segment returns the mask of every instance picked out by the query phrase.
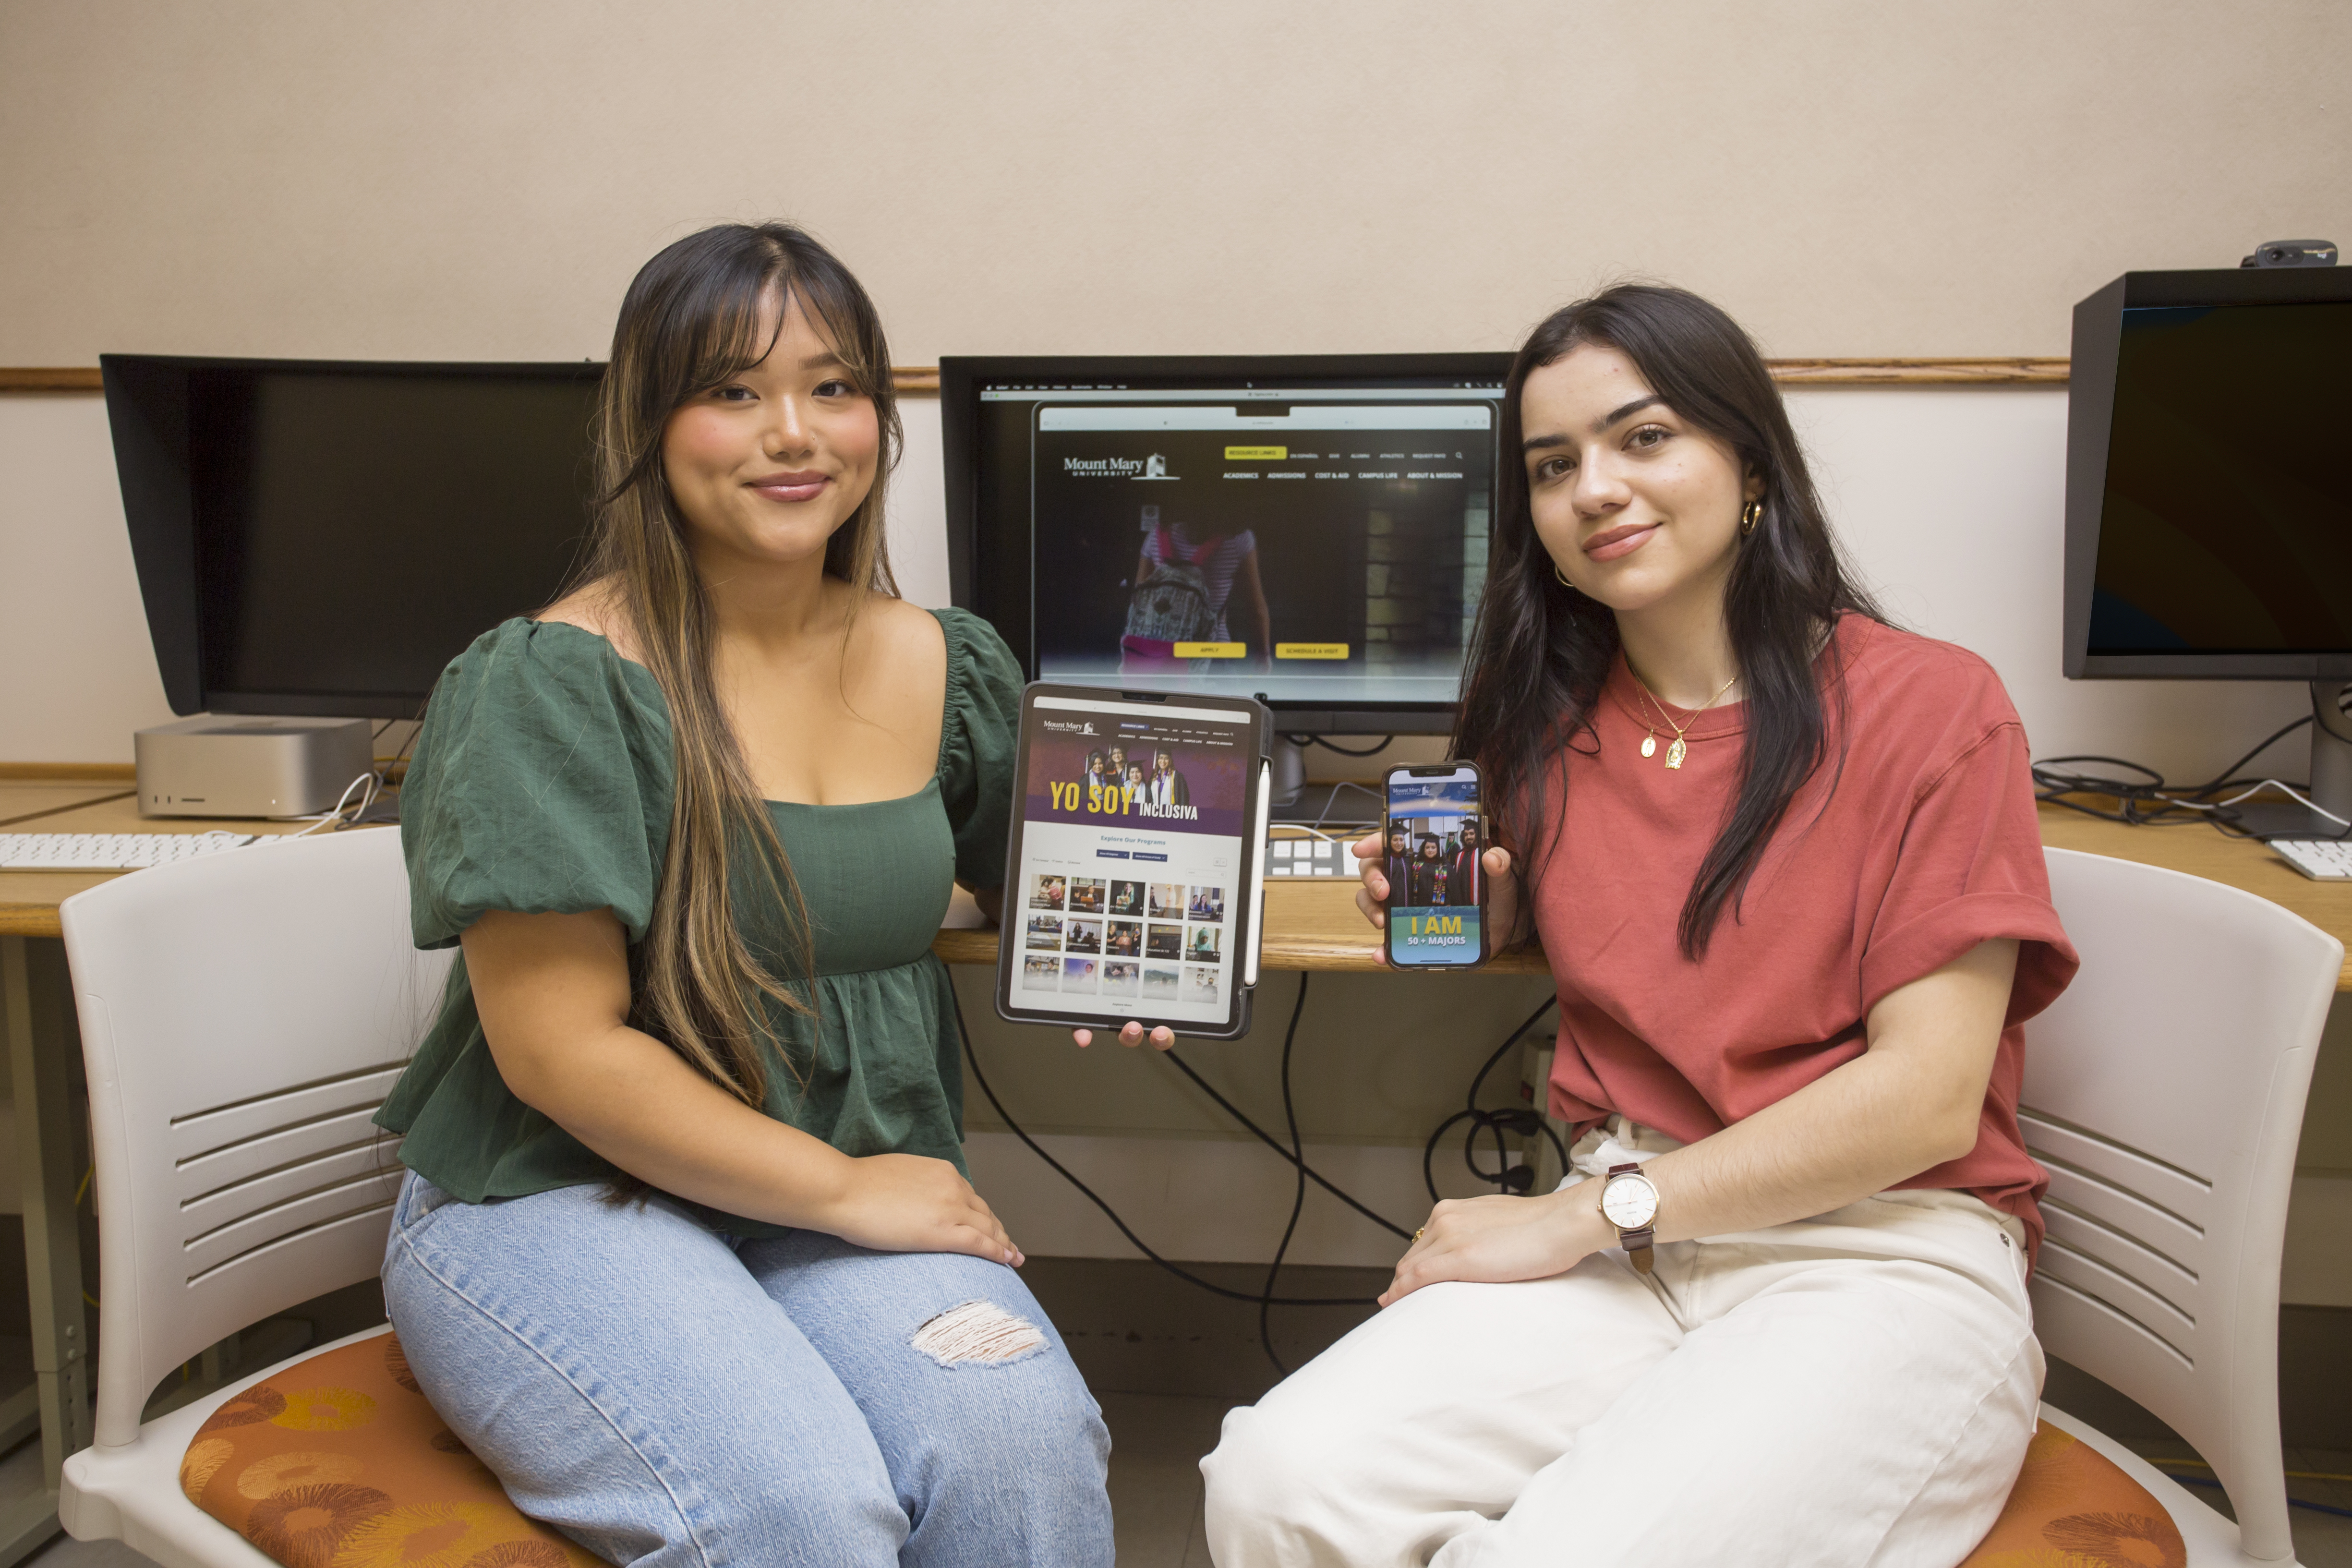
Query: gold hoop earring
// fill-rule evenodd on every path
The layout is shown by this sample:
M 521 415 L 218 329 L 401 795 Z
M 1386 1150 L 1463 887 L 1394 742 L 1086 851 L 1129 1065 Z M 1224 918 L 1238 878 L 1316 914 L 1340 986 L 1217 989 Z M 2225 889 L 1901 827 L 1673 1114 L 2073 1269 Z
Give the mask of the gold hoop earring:
M 1556 579 L 1562 586 L 1573 588 L 1574 584 L 1566 577 L 1556 562 L 1553 568 L 1553 574 Z
M 1760 521 L 1763 510 L 1760 501 L 1749 501 L 1741 513 L 1740 536 L 1746 538 L 1753 534 Z

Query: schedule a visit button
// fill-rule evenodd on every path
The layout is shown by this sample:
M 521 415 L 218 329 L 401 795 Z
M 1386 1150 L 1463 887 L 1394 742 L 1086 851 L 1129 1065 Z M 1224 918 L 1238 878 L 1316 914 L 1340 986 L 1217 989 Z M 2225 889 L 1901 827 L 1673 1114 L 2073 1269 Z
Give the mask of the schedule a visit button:
M 1241 658 L 1246 657 L 1246 644 L 1237 641 L 1178 641 L 1173 644 L 1173 657 L 1179 658 Z
M 1281 642 L 1276 645 L 1276 657 L 1280 659 L 1312 659 L 1346 660 L 1349 656 L 1350 645 L 1344 643 Z

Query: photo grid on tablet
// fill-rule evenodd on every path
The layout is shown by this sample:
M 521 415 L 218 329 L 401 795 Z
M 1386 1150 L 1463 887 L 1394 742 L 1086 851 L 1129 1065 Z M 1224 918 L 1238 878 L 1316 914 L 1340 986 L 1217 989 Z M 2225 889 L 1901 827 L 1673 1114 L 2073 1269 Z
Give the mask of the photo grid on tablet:
M 1146 1015 L 1176 1022 L 1223 1023 L 1231 1008 L 1235 959 L 1229 910 L 1239 889 L 1246 781 L 1254 761 L 1250 716 L 1240 711 L 1124 703 L 1114 699 L 1039 698 L 1027 712 L 1027 769 L 1019 885 L 1025 898 L 1022 958 L 1013 973 L 1011 1004 L 1073 1013 Z

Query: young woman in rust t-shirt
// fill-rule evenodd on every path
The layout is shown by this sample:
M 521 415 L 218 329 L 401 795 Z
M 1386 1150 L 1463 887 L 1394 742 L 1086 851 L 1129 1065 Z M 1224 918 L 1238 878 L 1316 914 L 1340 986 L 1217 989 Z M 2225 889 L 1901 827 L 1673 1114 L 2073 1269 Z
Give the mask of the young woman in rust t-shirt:
M 1457 751 L 1483 764 L 1497 840 L 1481 858 L 1496 931 L 1540 936 L 1559 984 L 1560 1024 L 1549 1109 L 1580 1130 L 1570 1182 L 1552 1194 L 1441 1203 L 1400 1263 L 1380 1315 L 1227 1424 L 1206 1471 L 1209 1541 L 1219 1565 L 1957 1564 L 1997 1517 L 2032 1436 L 2042 1367 L 2024 1289 L 2044 1181 L 2017 1131 L 2022 1024 L 2064 988 L 2076 962 L 2050 902 L 2021 726 L 1994 671 L 1972 654 L 1891 627 L 1845 576 L 1779 395 L 1748 337 L 1722 311 L 1678 289 L 1622 286 L 1554 315 L 1522 349 L 1507 384 L 1493 563 L 1457 724 Z M 1360 901 L 1375 924 L 1391 880 L 1368 839 Z

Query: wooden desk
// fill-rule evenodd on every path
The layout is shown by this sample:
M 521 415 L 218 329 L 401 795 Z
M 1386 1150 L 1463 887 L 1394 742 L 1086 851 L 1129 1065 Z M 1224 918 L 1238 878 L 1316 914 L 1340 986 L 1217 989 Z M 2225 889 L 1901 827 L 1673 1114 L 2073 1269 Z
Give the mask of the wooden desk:
M 2228 838 L 2200 825 L 2132 827 L 2045 805 L 2040 810 L 2043 843 L 2176 869 L 2253 892 L 2288 909 L 2352 946 L 2352 883 L 2322 883 L 2305 879 L 2261 844 Z M 1353 908 L 1353 883 L 1267 881 L 1264 965 L 1270 970 L 1377 972 L 1375 934 Z M 80 805 L 68 799 L 39 815 L 37 830 L 54 832 L 202 832 L 226 828 L 240 832 L 282 834 L 299 831 L 305 824 L 139 817 L 133 798 L 116 785 L 0 784 L 0 824 L 11 802 L 44 790 L 63 795 L 79 787 L 92 796 Z M 57 937 L 61 932 L 57 909 L 64 899 L 121 874 L 0 872 L 0 936 Z M 991 965 L 997 960 L 997 931 L 988 929 L 942 930 L 933 949 L 945 963 Z M 1502 955 L 1487 967 L 1497 973 L 1541 973 L 1547 966 L 1537 950 Z M 2352 990 L 2352 959 L 2348 959 L 2339 990 Z
M 2346 943 L 2347 959 L 2337 984 L 2338 994 L 2352 990 L 2352 882 L 2323 882 L 2307 879 L 2265 846 L 2248 840 L 2230 838 L 2201 824 L 2136 826 L 2102 820 L 2046 803 L 2040 807 L 2042 837 L 2045 846 L 2099 854 L 2195 875 L 2257 894 L 2295 913 Z
M 1261 964 L 1270 970 L 1379 972 L 1376 934 L 1355 910 L 1353 882 L 1267 881 L 1266 932 Z M 244 833 L 290 834 L 307 824 L 140 817 L 132 794 L 101 791 L 104 797 L 56 809 L 37 820 L 38 831 L 89 833 L 200 832 L 226 829 Z M 0 936 L 56 937 L 61 934 L 58 908 L 66 898 L 125 873 L 100 872 L 61 873 L 0 872 Z M 940 931 L 933 949 L 946 963 L 993 965 L 998 958 L 998 932 L 992 929 L 950 929 Z M 1527 951 L 1500 956 L 1486 967 L 1496 973 L 1542 973 L 1547 970 L 1539 952 Z M 62 785 L 7 787 L 65 789 Z M 28 831 L 31 826 L 0 830 Z
M 0 831 L 16 832 L 126 834 L 232 832 L 259 835 L 288 835 L 312 826 L 302 822 L 287 822 L 142 817 L 137 811 L 135 791 L 102 784 L 0 784 Z M 0 937 L 59 937 L 62 932 L 58 910 L 64 899 L 126 874 L 118 872 L 42 872 L 0 871 Z M 31 798 L 43 792 L 68 797 L 29 818 L 6 821 L 5 806 L 17 797 Z
M 40 831 L 44 828 L 33 825 L 45 818 L 77 807 L 116 798 L 129 798 L 134 791 L 127 787 L 102 784 L 69 784 L 0 780 L 0 827 L 19 831 Z
M 2345 942 L 2348 955 L 2336 989 L 2352 992 L 2352 883 L 2315 882 L 2291 868 L 2280 857 L 2257 842 L 2230 838 L 2200 823 L 2173 826 L 2136 826 L 2097 819 L 2046 803 L 2039 808 L 2044 845 L 2094 853 L 2186 872 L 2254 893 L 2294 912 Z M 1263 967 L 1271 970 L 1377 972 L 1374 933 L 1354 908 L 1352 883 L 1268 881 Z M 997 955 L 997 933 L 990 929 L 942 931 L 933 950 L 950 963 L 993 964 Z M 1528 947 L 1492 961 L 1486 972 L 1541 974 L 1549 971 L 1539 949 Z

